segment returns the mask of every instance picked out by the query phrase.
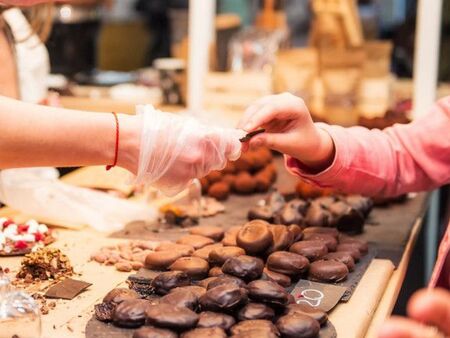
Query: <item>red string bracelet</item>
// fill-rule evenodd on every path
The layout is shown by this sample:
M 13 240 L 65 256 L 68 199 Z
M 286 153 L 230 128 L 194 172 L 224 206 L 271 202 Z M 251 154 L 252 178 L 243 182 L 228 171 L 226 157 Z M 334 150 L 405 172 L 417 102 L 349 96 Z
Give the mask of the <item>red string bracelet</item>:
M 114 160 L 112 164 L 106 166 L 106 170 L 108 171 L 109 170 L 113 167 L 117 165 L 118 156 L 119 144 L 119 122 L 117 114 L 114 112 L 112 112 L 113 116 L 114 116 L 116 128 L 115 135 L 115 147 Z

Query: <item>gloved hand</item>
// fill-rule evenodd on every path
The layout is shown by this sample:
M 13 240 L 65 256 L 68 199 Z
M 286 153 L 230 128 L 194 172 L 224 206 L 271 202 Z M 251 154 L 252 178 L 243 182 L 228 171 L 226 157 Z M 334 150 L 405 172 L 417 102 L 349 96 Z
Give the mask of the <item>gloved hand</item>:
M 192 118 L 184 117 L 173 114 L 160 112 L 149 105 L 137 106 L 137 113 L 141 118 L 142 128 L 140 154 L 136 180 L 136 184 L 150 184 L 167 195 L 173 195 L 181 191 L 188 186 L 194 178 L 201 178 L 213 170 L 220 170 L 225 167 L 227 160 L 235 160 L 240 157 L 241 145 L 239 139 L 245 135 L 245 131 L 234 129 L 229 129 L 207 126 Z

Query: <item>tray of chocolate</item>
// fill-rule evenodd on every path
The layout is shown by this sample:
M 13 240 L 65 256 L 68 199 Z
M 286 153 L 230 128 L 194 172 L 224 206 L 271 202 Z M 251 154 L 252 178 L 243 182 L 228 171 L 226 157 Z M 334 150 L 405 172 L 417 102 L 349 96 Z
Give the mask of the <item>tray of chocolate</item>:
M 35 220 L 32 219 L 22 224 L 15 223 L 12 219 L 6 218 L 0 218 L 0 256 L 15 256 L 24 255 L 31 252 L 35 248 L 45 246 L 55 241 L 52 231 L 44 224 L 40 224 Z

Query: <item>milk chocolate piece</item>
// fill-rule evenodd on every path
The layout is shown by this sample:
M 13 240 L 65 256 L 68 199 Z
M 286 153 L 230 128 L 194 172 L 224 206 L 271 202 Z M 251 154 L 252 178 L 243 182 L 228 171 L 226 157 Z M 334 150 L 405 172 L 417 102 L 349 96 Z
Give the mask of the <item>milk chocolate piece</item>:
M 156 247 L 155 251 L 174 251 L 179 252 L 184 256 L 188 256 L 193 254 L 195 249 L 190 245 L 180 244 L 169 242 L 163 242 Z
M 172 331 L 167 329 L 163 329 L 150 326 L 146 326 L 139 329 L 134 332 L 132 338 L 178 338 L 178 334 Z
M 333 283 L 342 281 L 346 278 L 349 272 L 348 268 L 345 264 L 338 261 L 330 260 L 322 260 L 311 263 L 308 273 L 308 279 L 313 281 L 322 282 L 329 282 Z
M 258 134 L 265 132 L 265 129 L 263 128 L 261 128 L 248 133 L 242 138 L 239 141 L 243 143 L 243 142 L 247 142 L 251 140 L 251 138 L 257 135 Z
M 329 252 L 325 243 L 321 241 L 313 240 L 315 241 L 300 241 L 295 243 L 290 247 L 289 251 L 303 256 L 307 258 L 311 262 L 317 260 L 321 258 Z
M 360 251 L 356 248 L 355 247 L 351 247 L 345 246 L 341 248 L 340 249 L 338 244 L 337 250 L 336 252 L 349 254 L 354 260 L 356 264 L 360 259 L 361 258 L 361 254 Z
M 171 329 L 176 331 L 187 330 L 192 328 L 196 326 L 199 319 L 199 315 L 187 308 L 183 307 L 178 307 L 173 305 L 167 304 L 160 304 L 156 305 L 151 305 L 147 308 L 146 313 L 147 322 L 158 327 Z
M 223 264 L 228 258 L 235 257 L 242 255 L 245 255 L 245 250 L 239 247 L 235 246 L 224 246 L 226 247 L 221 247 L 213 249 L 209 254 L 209 256 L 208 261 L 213 265 L 223 265 Z
M 336 251 L 336 250 L 338 243 L 337 239 L 331 235 L 322 233 L 305 233 L 303 239 L 304 240 L 318 240 L 324 242 L 327 247 L 328 251 L 331 252 Z
M 261 279 L 266 280 L 272 281 L 276 283 L 285 288 L 290 286 L 291 284 L 291 278 L 288 276 L 271 270 L 266 267 L 265 267 L 263 271 L 263 275 L 262 275 Z
M 184 271 L 190 277 L 194 279 L 200 279 L 206 277 L 208 273 L 209 269 L 209 265 L 207 261 L 201 258 L 197 257 L 181 257 L 175 261 L 172 265 L 168 268 L 173 271 Z
M 369 198 L 358 195 L 349 195 L 344 198 L 345 202 L 347 203 L 355 209 L 361 212 L 364 216 L 365 217 L 367 217 L 371 211 L 373 206 L 373 201 Z
M 312 318 L 308 316 L 296 313 L 286 315 L 279 318 L 276 323 L 277 328 L 283 337 L 290 338 L 314 338 L 318 336 L 320 330 L 320 326 L 319 322 Z
M 240 230 L 243 227 L 239 226 L 235 226 L 231 227 L 225 232 L 224 237 L 222 241 L 222 244 L 225 246 L 235 246 L 237 245 L 236 240 L 237 235 Z
M 346 252 L 333 252 L 329 253 L 322 258 L 325 260 L 333 260 L 338 261 L 345 264 L 350 272 L 354 270 L 355 266 L 355 262 L 353 258 L 350 253 Z
M 191 292 L 198 298 L 204 294 L 205 292 L 206 294 L 206 288 L 196 285 L 187 285 L 189 286 L 178 287 L 171 289 L 169 294 L 175 292 L 181 291 L 186 292 Z
M 339 244 L 354 244 L 363 255 L 367 254 L 369 249 L 368 244 L 366 241 L 358 239 L 347 237 L 346 237 L 343 236 L 339 238 Z
M 247 216 L 249 221 L 253 220 L 257 220 L 257 219 L 266 221 L 267 222 L 272 223 L 274 220 L 274 213 L 271 207 L 269 206 L 256 206 L 258 207 L 253 207 L 249 209 Z
M 266 254 L 269 255 L 276 251 L 280 251 L 288 249 L 294 241 L 294 237 L 293 233 L 289 231 L 288 227 L 284 225 L 269 225 L 269 229 L 272 234 L 273 242 L 266 251 Z
M 205 226 L 197 226 L 190 228 L 190 234 L 197 235 L 199 235 L 211 238 L 215 241 L 219 241 L 223 238 L 224 234 L 224 230 L 220 227 L 208 225 L 203 225 Z
M 267 320 L 257 319 L 259 320 L 248 320 L 242 321 L 232 327 L 230 331 L 233 336 L 240 335 L 242 337 L 246 337 L 246 335 L 241 335 L 247 333 L 251 334 L 252 331 L 259 331 L 259 337 L 266 337 L 264 336 L 272 337 L 272 334 L 279 337 L 279 331 L 271 321 Z
M 213 244 L 215 242 L 211 238 L 203 236 L 197 235 L 185 235 L 177 240 L 176 243 L 181 244 L 189 245 L 193 247 L 195 248 L 193 249 L 199 249 L 207 245 Z
M 326 312 L 320 310 L 308 305 L 304 304 L 298 304 L 294 303 L 286 306 L 285 313 L 286 315 L 289 314 L 297 313 L 311 317 L 319 322 L 320 326 L 321 325 L 325 324 L 328 318 L 328 316 Z
M 186 255 L 179 251 L 157 251 L 149 253 L 146 257 L 145 262 L 145 266 L 147 269 L 158 270 L 162 270 L 166 269 L 174 262 L 178 259 Z
M 190 309 L 196 311 L 198 304 L 198 298 L 194 293 L 190 291 L 183 290 L 173 291 L 164 296 L 160 298 L 160 303 L 169 304 L 174 305 L 180 307 L 186 307 Z
M 195 252 L 191 255 L 194 257 L 198 257 L 208 261 L 209 258 L 209 254 L 212 250 L 223 246 L 223 244 L 221 243 L 215 243 L 206 246 L 200 249 L 193 251 Z
M 357 250 L 361 255 L 362 256 L 366 254 L 367 254 L 366 248 L 360 243 L 342 243 L 338 245 L 336 249 L 338 251 L 352 251 Z
M 228 311 L 233 309 L 240 305 L 244 304 L 247 300 L 247 294 L 245 290 L 235 285 L 229 284 L 218 286 L 210 289 L 202 296 L 198 299 L 202 310 L 214 311 L 219 312 Z
M 134 328 L 142 326 L 145 322 L 146 317 L 145 312 L 151 303 L 149 301 L 141 299 L 129 299 L 124 301 L 117 305 L 114 311 L 112 320 L 114 324 L 121 327 Z
M 212 327 L 214 328 L 199 328 L 193 329 L 182 334 L 181 333 L 181 338 L 225 338 L 228 336 L 227 335 L 223 329 L 216 327 Z
M 216 266 L 216 267 L 211 268 L 208 273 L 208 276 L 211 277 L 216 277 L 224 275 L 224 274 L 220 266 Z
M 303 216 L 300 210 L 300 205 L 304 205 L 303 204 L 300 200 L 295 200 L 288 202 L 283 208 L 280 213 L 280 217 L 279 219 L 280 223 L 285 225 L 296 224 L 300 225 L 303 224 L 304 217 Z
M 242 288 L 246 288 L 246 283 L 241 279 L 240 278 L 228 275 L 221 275 L 223 276 L 219 276 L 215 279 L 209 282 L 207 288 L 208 290 L 213 288 L 219 286 L 227 284 L 231 284 Z
M 269 225 L 267 222 L 259 220 L 254 220 L 245 224 L 238 233 L 236 239 L 237 245 L 245 250 L 247 254 L 254 255 L 263 252 L 268 249 L 273 242 L 273 238 L 268 226 Z
M 83 291 L 93 284 L 82 281 L 76 280 L 69 278 L 67 278 L 52 286 L 46 291 L 45 296 L 47 298 L 52 298 L 65 299 L 70 300 L 74 298 Z
M 180 271 L 172 271 L 168 272 L 163 272 L 154 278 L 152 282 L 152 286 L 157 294 L 164 295 L 168 293 L 172 289 L 178 287 L 187 286 L 191 284 L 191 280 L 188 275 L 184 272 Z
M 239 321 L 248 320 L 263 319 L 272 320 L 275 314 L 274 310 L 268 306 L 264 304 L 260 303 L 249 303 L 240 309 L 238 313 L 238 317 Z
M 271 270 L 275 272 L 291 276 L 296 276 L 301 274 L 307 270 L 309 266 L 309 263 L 308 259 L 301 255 L 292 252 L 282 251 L 278 251 L 273 253 L 268 257 L 267 262 L 267 267 Z
M 357 234 L 362 233 L 364 224 L 364 218 L 363 214 L 342 201 L 334 202 L 328 209 L 332 214 L 333 218 L 332 224 L 340 231 L 348 233 Z
M 288 294 L 285 289 L 275 282 L 263 280 L 256 280 L 249 283 L 247 287 L 249 296 L 253 301 L 259 302 L 278 305 L 286 305 L 288 300 Z
M 140 298 L 139 294 L 135 291 L 125 288 L 115 288 L 109 292 L 104 296 L 103 301 L 105 303 L 110 303 L 119 304 L 125 300 L 132 299 L 136 299 Z
M 326 227 L 331 225 L 332 217 L 331 213 L 323 208 L 319 203 L 312 202 L 305 216 L 305 222 L 307 226 L 312 227 L 312 226 L 317 227 Z
M 311 226 L 313 227 L 308 227 L 304 229 L 303 230 L 303 234 L 305 235 L 309 233 L 313 233 L 326 234 L 330 235 L 337 239 L 339 235 L 339 234 L 338 230 L 334 228 L 324 227 L 315 227 Z
M 264 262 L 259 258 L 245 255 L 241 255 L 241 256 L 229 258 L 222 266 L 222 271 L 227 274 L 229 274 L 240 278 L 246 281 L 250 281 L 259 278 L 262 274 L 264 266 Z
M 213 312 L 209 311 L 205 311 L 200 313 L 198 322 L 197 327 L 206 328 L 218 327 L 223 329 L 223 330 L 227 331 L 234 325 L 236 321 L 232 316 L 222 313 Z
M 292 224 L 288 226 L 288 230 L 292 233 L 293 237 L 293 242 L 296 242 L 302 239 L 303 237 L 303 231 L 301 227 L 299 225 L 295 224 Z

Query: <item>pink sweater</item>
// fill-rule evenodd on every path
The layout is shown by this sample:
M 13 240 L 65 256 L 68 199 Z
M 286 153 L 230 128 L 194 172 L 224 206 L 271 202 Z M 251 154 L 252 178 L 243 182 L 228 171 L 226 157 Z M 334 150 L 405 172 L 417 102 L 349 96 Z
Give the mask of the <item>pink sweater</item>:
M 289 170 L 295 174 L 322 187 L 333 187 L 349 193 L 358 193 L 370 196 L 376 195 L 393 196 L 408 192 L 428 190 L 450 183 L 450 96 L 439 101 L 429 113 L 406 125 L 398 125 L 382 130 L 370 130 L 360 127 L 346 128 L 319 123 L 318 126 L 326 130 L 332 137 L 335 145 L 336 153 L 335 158 L 331 166 L 318 174 L 309 174 L 296 159 L 288 157 L 286 163 Z M 450 282 L 450 259 L 449 255 L 450 239 L 450 227 L 448 226 L 444 239 L 440 245 L 439 256 L 430 282 L 430 286 L 443 285 L 449 288 Z

